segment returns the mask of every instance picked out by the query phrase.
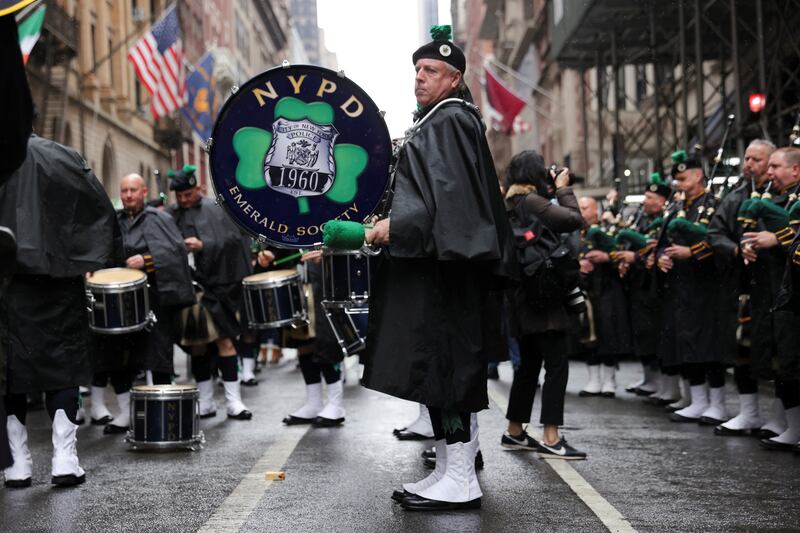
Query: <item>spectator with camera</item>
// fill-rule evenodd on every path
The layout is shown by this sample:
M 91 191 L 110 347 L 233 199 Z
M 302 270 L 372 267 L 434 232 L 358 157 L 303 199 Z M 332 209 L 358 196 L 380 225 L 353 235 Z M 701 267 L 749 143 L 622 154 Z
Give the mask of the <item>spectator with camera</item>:
M 577 288 L 579 274 L 577 262 L 559 235 L 580 229 L 584 224 L 575 195 L 569 185 L 570 178 L 568 168 L 557 172 L 546 169 L 542 155 L 530 150 L 519 153 L 511 160 L 506 177 L 506 205 L 517 245 L 519 261 L 524 272 L 521 284 L 508 295 L 512 333 L 519 339 L 521 362 L 514 374 L 507 411 L 508 427 L 501 439 L 501 445 L 506 448 L 537 451 L 544 457 L 568 459 L 584 459 L 586 454 L 575 449 L 559 434 L 558 427 L 563 424 L 565 390 L 568 379 L 567 332 L 570 327 L 569 309 L 581 310 L 582 295 Z M 543 364 L 545 369 L 540 422 L 544 425 L 543 439 L 540 443 L 528 435 L 523 425 L 529 423 L 539 374 Z

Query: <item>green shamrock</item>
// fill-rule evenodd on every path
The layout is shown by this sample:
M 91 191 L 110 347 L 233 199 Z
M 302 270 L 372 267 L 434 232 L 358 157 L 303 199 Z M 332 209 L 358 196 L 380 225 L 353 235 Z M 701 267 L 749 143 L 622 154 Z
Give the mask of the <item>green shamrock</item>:
M 235 175 L 236 181 L 243 189 L 257 190 L 267 187 L 263 171 L 263 163 L 272 141 L 272 132 L 253 127 L 245 127 L 238 130 L 233 136 L 233 148 L 239 159 Z M 336 144 L 333 151 L 336 172 L 334 183 L 324 195 L 331 201 L 342 204 L 350 203 L 355 197 L 357 190 L 357 179 L 365 169 L 368 161 L 368 155 L 365 149 L 353 144 Z M 334 116 L 333 108 L 325 102 L 316 102 L 308 104 L 296 98 L 284 97 L 275 105 L 274 119 L 283 118 L 290 120 L 308 120 L 320 126 L 332 124 Z M 308 214 L 310 209 L 307 197 L 297 197 L 300 214 Z

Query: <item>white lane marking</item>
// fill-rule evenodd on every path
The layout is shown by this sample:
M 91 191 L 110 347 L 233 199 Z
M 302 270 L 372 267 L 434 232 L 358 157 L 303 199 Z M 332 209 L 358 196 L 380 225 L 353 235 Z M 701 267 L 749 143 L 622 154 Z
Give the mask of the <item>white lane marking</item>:
M 558 459 L 546 459 L 543 461 L 552 468 L 570 488 L 589 508 L 601 521 L 609 531 L 616 533 L 636 533 L 636 531 L 623 515 L 595 490 L 567 461 Z M 488 395 L 504 414 L 507 412 L 508 399 L 494 382 L 489 381 L 487 389 Z M 542 437 L 531 435 L 538 440 Z
M 232 492 L 202 526 L 198 529 L 198 533 L 236 532 L 244 525 L 263 495 L 274 481 L 265 480 L 265 472 L 282 470 L 285 464 L 299 442 L 311 426 L 291 426 L 283 428 L 279 438 L 264 453 Z

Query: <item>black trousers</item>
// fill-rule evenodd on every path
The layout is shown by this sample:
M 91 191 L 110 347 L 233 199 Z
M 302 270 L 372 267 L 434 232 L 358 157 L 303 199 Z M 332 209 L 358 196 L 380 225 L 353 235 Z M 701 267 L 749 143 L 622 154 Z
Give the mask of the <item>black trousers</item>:
M 530 420 L 538 378 L 543 365 L 545 370 L 545 376 L 542 388 L 542 402 L 540 422 L 544 424 L 563 425 L 564 401 L 569 372 L 567 348 L 567 333 L 560 331 L 549 331 L 530 335 L 523 336 L 519 339 L 521 362 L 519 368 L 515 371 L 510 394 L 506 419 L 513 422 L 526 423 Z

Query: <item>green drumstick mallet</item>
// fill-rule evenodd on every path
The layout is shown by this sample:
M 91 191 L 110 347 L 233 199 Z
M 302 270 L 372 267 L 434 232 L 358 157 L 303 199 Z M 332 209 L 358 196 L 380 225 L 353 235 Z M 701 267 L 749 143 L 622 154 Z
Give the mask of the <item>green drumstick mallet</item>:
M 365 237 L 365 225 L 352 221 L 330 220 L 323 226 L 323 244 L 328 248 L 344 250 L 358 250 L 364 245 Z

